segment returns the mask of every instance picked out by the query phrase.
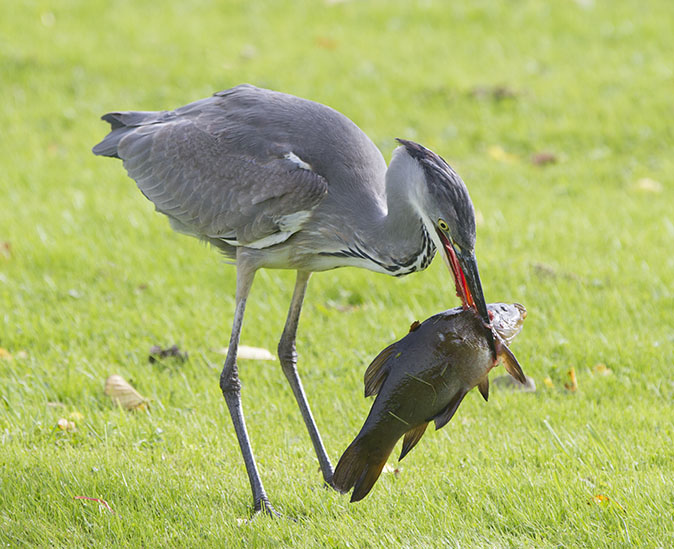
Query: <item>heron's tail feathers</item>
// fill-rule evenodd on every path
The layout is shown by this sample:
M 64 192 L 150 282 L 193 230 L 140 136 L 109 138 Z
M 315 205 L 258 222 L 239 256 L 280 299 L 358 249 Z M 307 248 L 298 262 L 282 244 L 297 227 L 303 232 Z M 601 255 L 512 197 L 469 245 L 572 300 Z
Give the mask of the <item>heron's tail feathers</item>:
M 101 142 L 94 147 L 92 151 L 95 155 L 119 158 L 118 150 L 118 146 L 122 138 L 134 129 L 140 126 L 146 126 L 167 121 L 175 117 L 175 113 L 163 111 L 128 111 L 126 112 L 113 112 L 103 115 L 101 119 L 111 124 L 111 131 Z
M 342 455 L 335 469 L 333 477 L 333 486 L 342 493 L 348 492 L 353 486 L 354 490 L 349 501 L 354 502 L 361 500 L 368 494 L 379 477 L 393 448 L 383 452 L 377 451 L 376 455 L 369 452 L 360 439 L 356 438 Z

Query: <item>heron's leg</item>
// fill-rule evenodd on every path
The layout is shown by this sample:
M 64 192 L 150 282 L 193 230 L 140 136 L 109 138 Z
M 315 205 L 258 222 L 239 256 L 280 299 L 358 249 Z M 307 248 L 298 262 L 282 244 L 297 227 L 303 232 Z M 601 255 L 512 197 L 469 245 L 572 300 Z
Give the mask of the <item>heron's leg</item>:
M 307 401 L 305 393 L 297 371 L 297 356 L 295 342 L 299 318 L 309 278 L 312 273 L 298 270 L 295 287 L 283 333 L 278 346 L 279 357 L 283 371 L 292 389 L 313 444 L 325 482 L 332 485 L 333 468 L 328 457 L 319 432 Z
M 238 376 L 237 359 L 238 346 L 246 302 L 255 274 L 255 270 L 247 267 L 245 263 L 240 263 L 237 268 L 236 307 L 228 351 L 220 379 L 220 386 L 231 416 L 249 479 L 253 495 L 255 512 L 263 511 L 269 514 L 278 515 L 272 506 L 268 499 L 261 481 L 252 450 L 245 423 L 240 396 L 241 384 Z

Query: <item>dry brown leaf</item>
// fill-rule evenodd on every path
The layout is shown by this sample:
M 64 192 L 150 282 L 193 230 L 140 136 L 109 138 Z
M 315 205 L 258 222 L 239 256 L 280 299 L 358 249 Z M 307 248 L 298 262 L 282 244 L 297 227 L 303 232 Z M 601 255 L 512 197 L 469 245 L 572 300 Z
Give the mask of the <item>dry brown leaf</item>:
M 315 39 L 315 44 L 320 48 L 328 50 L 333 50 L 337 48 L 338 42 L 334 39 L 329 37 L 321 36 Z
M 477 86 L 472 89 L 470 93 L 472 96 L 478 99 L 492 99 L 498 101 L 505 99 L 512 99 L 517 98 L 518 92 L 511 88 L 504 85 L 498 85 L 494 86 Z
M 175 344 L 167 348 L 163 348 L 158 345 L 153 345 L 150 349 L 148 359 L 149 363 L 153 363 L 166 358 L 175 358 L 182 362 L 186 361 L 188 357 L 188 353 L 180 350 L 178 346 Z
M 11 258 L 12 254 L 11 249 L 11 245 L 9 242 L 3 241 L 4 242 L 0 242 L 0 258 L 9 259 Z
M 573 366 L 567 373 L 567 377 L 568 379 L 564 386 L 568 391 L 573 392 L 577 391 L 578 387 L 577 379 L 575 369 Z
M 558 158 L 554 153 L 542 151 L 532 155 L 531 160 L 532 164 L 540 166 L 557 163 Z
M 105 394 L 111 397 L 112 400 L 128 410 L 139 409 L 143 410 L 147 408 L 147 400 L 143 397 L 123 378 L 119 375 L 112 375 L 106 379 L 105 390 Z

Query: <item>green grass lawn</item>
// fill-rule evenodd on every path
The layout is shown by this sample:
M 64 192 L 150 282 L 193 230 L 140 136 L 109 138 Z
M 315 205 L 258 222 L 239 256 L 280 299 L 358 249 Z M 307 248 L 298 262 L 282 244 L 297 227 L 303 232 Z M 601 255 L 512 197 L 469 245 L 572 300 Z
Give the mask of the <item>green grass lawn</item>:
M 607 2 L 598 0 L 505 2 L 374 1 L 370 2 L 70 0 L 6 2 L 0 22 L 0 425 L 0 542 L 8 546 L 301 547 L 674 546 L 674 206 L 672 5 L 669 0 Z M 474 390 L 446 429 L 428 433 L 395 473 L 384 474 L 366 500 L 352 506 L 346 496 L 324 489 L 308 436 L 278 363 L 241 360 L 244 410 L 263 481 L 276 509 L 297 521 L 260 517 L 249 523 L 251 492 L 218 381 L 232 318 L 235 270 L 202 243 L 174 233 L 127 177 L 120 162 L 94 157 L 89 150 L 108 130 L 98 117 L 111 110 L 173 108 L 245 81 L 327 103 L 351 117 L 390 158 L 395 136 L 417 140 L 444 156 L 465 179 L 478 212 L 477 256 L 488 301 L 520 301 L 530 314 L 512 349 L 539 387 L 534 395 L 493 390 L 487 405 Z M 438 259 L 426 272 L 399 279 L 348 268 L 313 276 L 299 332 L 300 371 L 333 464 L 360 428 L 371 403 L 362 397 L 362 373 L 379 350 L 404 334 L 411 321 L 457 305 L 450 275 Z M 259 272 L 247 312 L 241 343 L 275 350 L 294 282 L 293 272 Z M 120 373 L 151 401 L 148 412 L 128 412 L 114 406 L 102 391 L 107 375 Z M 150 346 L 176 344 L 189 353 L 189 361 L 147 362 Z M 577 391 L 564 388 L 570 368 L 577 373 Z M 55 426 L 62 417 L 76 423 L 74 433 Z M 78 495 L 106 500 L 112 512 Z M 549 152 L 555 162 L 541 164 L 531 160 Z M 604 363 L 608 376 L 594 370 Z

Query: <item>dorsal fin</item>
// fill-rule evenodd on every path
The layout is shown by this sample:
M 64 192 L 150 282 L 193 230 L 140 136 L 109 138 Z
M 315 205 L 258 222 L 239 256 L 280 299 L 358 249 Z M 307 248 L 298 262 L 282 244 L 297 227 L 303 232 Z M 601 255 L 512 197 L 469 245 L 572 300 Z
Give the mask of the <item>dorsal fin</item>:
M 526 378 L 515 356 L 503 342 L 499 350 L 499 356 L 503 361 L 504 368 L 508 373 L 520 383 L 525 384 L 526 382 Z
M 405 435 L 403 442 L 401 453 L 399 457 L 399 461 L 403 459 L 409 452 L 418 442 L 422 437 L 428 425 L 428 422 L 426 422 L 408 431 Z
M 387 361 L 392 356 L 395 351 L 395 343 L 381 351 L 368 367 L 364 375 L 365 395 L 367 397 L 376 395 L 379 391 L 389 372 Z
M 480 393 L 483 397 L 485 401 L 488 401 L 489 393 L 489 380 L 487 376 L 485 376 L 483 380 L 478 384 L 478 389 Z
M 467 393 L 464 389 L 460 389 L 452 398 L 446 408 L 433 418 L 437 430 L 441 428 L 451 420 L 461 402 Z

